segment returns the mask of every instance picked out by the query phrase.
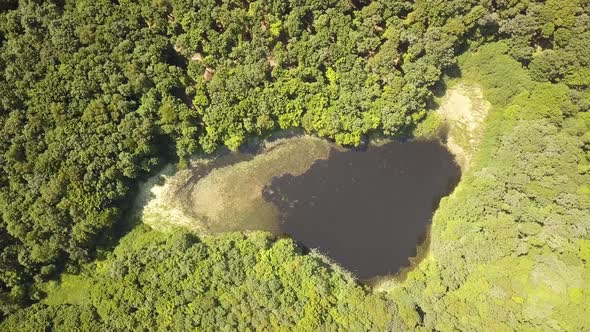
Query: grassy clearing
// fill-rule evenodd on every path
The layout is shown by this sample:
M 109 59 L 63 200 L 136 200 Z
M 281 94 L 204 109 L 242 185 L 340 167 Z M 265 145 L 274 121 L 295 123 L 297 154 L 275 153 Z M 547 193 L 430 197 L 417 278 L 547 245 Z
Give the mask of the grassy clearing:
M 449 150 L 455 157 L 457 162 L 464 172 L 468 169 L 472 162 L 472 160 L 478 150 L 484 128 L 484 121 L 491 108 L 491 104 L 484 99 L 482 90 L 478 86 L 464 83 L 460 83 L 448 90 L 441 103 L 438 113 L 442 119 L 443 125 L 447 129 L 446 145 Z
M 49 295 L 43 300 L 43 303 L 49 305 L 72 304 L 89 304 L 89 290 L 93 285 L 93 280 L 80 275 L 63 274 L 59 283 L 52 281 L 46 284 L 45 292 Z

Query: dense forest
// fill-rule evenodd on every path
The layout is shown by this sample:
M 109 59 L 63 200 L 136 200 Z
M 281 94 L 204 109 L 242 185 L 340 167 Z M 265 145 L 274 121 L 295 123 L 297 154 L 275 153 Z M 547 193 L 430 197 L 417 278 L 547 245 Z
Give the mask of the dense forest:
M 590 330 L 590 17 L 590 0 L 412 0 L 255 0 L 79 0 L 1 0 L 0 15 L 0 320 L 6 330 L 171 330 L 197 329 L 208 330 L 337 330 L 478 330 Z M 356 146 L 372 133 L 407 139 L 430 117 L 443 90 L 461 80 L 480 85 L 492 106 L 480 152 L 452 195 L 444 199 L 434 217 L 429 258 L 387 292 L 376 293 L 318 255 L 303 253 L 291 240 L 277 240 L 265 233 L 198 236 L 182 230 L 163 234 L 141 225 L 124 235 L 133 224 L 128 211 L 138 183 L 164 162 L 173 161 L 183 168 L 194 153 L 210 153 L 224 145 L 236 151 L 248 137 L 262 137 L 279 129 L 299 128 L 342 145 Z

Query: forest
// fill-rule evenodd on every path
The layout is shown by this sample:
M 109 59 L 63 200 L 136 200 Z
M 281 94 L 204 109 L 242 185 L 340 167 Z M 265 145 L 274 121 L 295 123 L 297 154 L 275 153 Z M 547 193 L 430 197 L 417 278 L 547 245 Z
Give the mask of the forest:
M 152 0 L 0 0 L 0 329 L 13 331 L 186 330 L 424 330 L 548 330 L 577 331 L 590 330 L 590 42 L 590 0 Z M 303 251 L 292 241 L 260 232 L 201 236 L 182 229 L 166 232 L 154 230 L 131 217 L 130 207 L 139 183 L 169 161 L 186 168 L 191 155 L 211 153 L 224 146 L 235 151 L 250 137 L 265 137 L 278 130 L 296 128 L 351 148 L 375 134 L 406 141 L 431 124 L 440 96 L 458 81 L 478 84 L 492 107 L 478 153 L 453 194 L 443 199 L 434 216 L 428 258 L 384 292 L 375 291 L 316 253 Z

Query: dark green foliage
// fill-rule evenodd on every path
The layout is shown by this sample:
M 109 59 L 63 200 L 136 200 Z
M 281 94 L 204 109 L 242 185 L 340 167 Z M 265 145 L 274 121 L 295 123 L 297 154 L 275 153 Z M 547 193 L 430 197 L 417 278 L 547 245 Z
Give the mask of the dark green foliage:
M 509 37 L 509 53 L 516 59 L 529 66 L 532 78 L 538 81 L 563 82 L 574 88 L 586 88 L 590 86 L 590 77 L 589 66 L 590 52 L 587 46 L 590 39 L 590 19 L 588 9 L 590 5 L 587 0 L 550 0 L 543 2 L 515 1 L 512 8 L 506 8 L 499 23 L 501 33 Z M 509 9 L 520 8 L 518 13 Z
M 307 130 L 332 139 L 341 144 L 358 146 L 361 136 L 377 128 L 391 134 L 399 134 L 414 124 L 412 114 L 423 110 L 430 93 L 427 88 L 438 81 L 443 69 L 454 63 L 454 48 L 459 37 L 474 26 L 473 22 L 452 35 L 443 28 L 444 21 L 433 23 L 432 28 L 413 31 L 413 22 L 404 23 L 401 16 L 406 14 L 407 4 L 387 4 L 375 1 L 358 11 L 348 1 L 316 2 L 312 1 L 281 6 L 259 1 L 247 5 L 237 2 L 218 7 L 213 3 L 203 1 L 198 7 L 179 1 L 173 5 L 172 22 L 176 30 L 183 31 L 175 40 L 175 47 L 189 60 L 189 74 L 195 85 L 195 91 L 205 91 L 206 97 L 198 93 L 194 95 L 201 107 L 197 107 L 206 128 L 205 135 L 199 138 L 204 150 L 211 151 L 219 140 L 234 150 L 241 145 L 247 134 L 259 134 L 277 127 L 283 128 L 302 126 Z M 415 50 L 403 55 L 403 44 L 415 44 Z M 426 34 L 423 42 L 415 43 L 422 33 Z M 405 34 L 405 25 L 411 26 Z
M 149 171 L 156 163 L 156 140 L 161 131 L 158 125 L 157 108 L 163 96 L 170 95 L 179 84 L 178 73 L 164 63 L 170 51 L 167 38 L 146 27 L 143 18 L 137 14 L 138 5 L 112 6 L 110 2 L 71 2 L 63 9 L 59 3 L 22 1 L 17 10 L 2 13 L 1 30 L 6 39 L 1 49 L 0 61 L 3 74 L 0 78 L 1 139 L 0 148 L 4 153 L 0 161 L 0 208 L 2 212 L 0 224 L 3 234 L 1 287 L 4 303 L 35 298 L 37 292 L 26 285 L 52 275 L 68 260 L 75 262 L 89 258 L 100 237 L 110 231 L 120 216 L 117 206 L 127 195 L 131 181 L 143 172 Z

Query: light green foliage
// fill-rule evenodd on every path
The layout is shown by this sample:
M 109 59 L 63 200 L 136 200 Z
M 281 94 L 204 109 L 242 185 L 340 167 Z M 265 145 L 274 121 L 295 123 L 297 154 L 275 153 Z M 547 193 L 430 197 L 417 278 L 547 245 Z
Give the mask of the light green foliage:
M 541 12 L 545 17 L 549 23 L 556 27 L 571 27 L 575 24 L 576 16 L 578 10 L 580 5 L 580 1 L 576 0 L 561 1 L 557 0 L 547 0 L 547 1 Z
M 565 117 L 573 117 L 579 110 L 579 106 L 575 105 L 571 98 L 571 92 L 565 85 L 545 84 L 535 85 L 532 90 L 519 95 L 506 111 L 511 118 L 522 120 L 547 119 L 554 124 L 558 125 L 562 123 Z
M 485 98 L 497 107 L 506 107 L 514 97 L 521 93 L 530 89 L 532 81 L 521 64 L 515 61 L 506 54 L 509 48 L 505 43 L 492 43 L 480 47 L 475 52 L 467 54 L 459 58 L 459 62 L 462 74 L 461 78 L 486 87 Z M 507 77 L 510 77 L 510 84 L 507 84 Z
M 45 285 L 44 290 L 47 294 L 47 297 L 41 302 L 48 305 L 60 305 L 65 303 L 79 305 L 91 304 L 88 295 L 88 290 L 93 286 L 94 280 L 90 278 L 87 278 L 83 275 L 73 275 L 65 274 L 61 276 L 59 283 L 55 281 L 50 281 Z
M 435 215 L 432 228 L 431 259 L 418 270 L 413 272 L 401 288 L 392 292 L 392 298 L 414 299 L 407 306 L 417 305 L 425 312 L 424 327 L 440 330 L 475 330 L 490 329 L 496 331 L 520 329 L 529 330 L 559 330 L 576 331 L 590 328 L 589 312 L 590 268 L 585 258 L 587 241 L 590 236 L 590 199 L 582 190 L 590 180 L 590 175 L 583 170 L 589 163 L 588 147 L 583 137 L 590 131 L 587 104 L 565 85 L 527 83 L 530 91 L 525 90 L 514 82 L 525 82 L 521 69 L 505 73 L 504 77 L 487 74 L 488 60 L 495 57 L 512 67 L 511 60 L 502 59 L 504 51 L 502 45 L 492 44 L 485 47 L 486 57 L 479 53 L 466 55 L 462 62 L 468 66 L 462 68 L 465 77 L 480 77 L 485 95 L 496 96 L 501 89 L 510 92 L 508 103 L 495 104 L 479 156 L 452 196 L 444 199 Z
M 395 314 L 395 305 L 381 296 L 370 294 L 347 277 L 326 267 L 321 258 L 302 254 L 291 240 L 275 240 L 262 233 L 246 235 L 236 233 L 200 239 L 181 230 L 169 235 L 139 228 L 123 239 L 112 255 L 87 272 L 85 288 L 68 276 L 60 287 L 49 292 L 48 301 L 16 313 L 3 323 L 2 329 L 35 330 L 51 326 L 55 329 L 69 329 L 73 321 L 80 324 L 77 329 L 95 329 L 97 325 L 103 330 L 232 330 L 384 330 L 395 328 L 390 316 Z M 86 301 L 80 303 L 79 296 L 68 292 L 74 284 L 78 292 L 84 292 Z
M 434 138 L 438 137 L 442 124 L 442 120 L 438 114 L 434 112 L 430 112 L 424 120 L 419 125 L 414 132 L 415 136 L 421 138 Z

